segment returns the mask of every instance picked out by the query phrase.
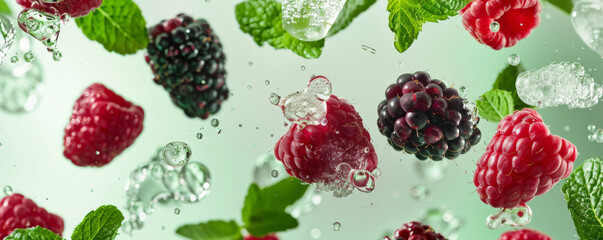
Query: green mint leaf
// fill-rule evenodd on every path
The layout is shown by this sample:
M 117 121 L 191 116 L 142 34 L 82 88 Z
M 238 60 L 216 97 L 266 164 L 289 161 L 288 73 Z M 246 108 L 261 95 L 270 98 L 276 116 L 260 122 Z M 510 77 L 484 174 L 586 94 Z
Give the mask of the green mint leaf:
M 299 56 L 309 59 L 317 58 L 321 55 L 324 44 L 324 39 L 317 41 L 302 41 L 295 38 L 286 32 L 282 24 L 282 11 L 280 2 L 273 0 L 248 0 L 236 5 L 235 10 L 235 15 L 240 27 L 242 31 L 251 35 L 256 43 L 260 46 L 267 43 L 276 49 L 289 49 Z
M 76 18 L 76 23 L 88 39 L 101 43 L 106 50 L 124 55 L 136 53 L 138 50 L 146 48 L 149 41 L 147 35 L 146 22 L 138 6 L 131 0 L 104 0 L 99 8 L 84 17 Z
M 0 0 L 0 13 L 3 14 L 11 14 L 11 11 L 9 7 L 5 1 L 4 0 Z
M 571 14 L 571 13 L 573 6 L 572 0 L 543 0 L 550 3 L 566 13 Z
M 401 53 L 406 51 L 417 38 L 422 28 L 423 23 L 430 22 L 437 22 L 441 20 L 445 20 L 452 16 L 457 15 L 459 10 L 466 6 L 472 0 L 388 0 L 387 10 L 389 13 L 389 27 L 391 31 L 395 33 L 394 47 Z
M 193 225 L 186 225 L 179 227 L 175 232 L 180 235 L 189 239 L 196 240 L 241 240 L 242 238 L 241 232 L 239 227 L 235 221 L 232 220 L 228 222 L 224 221 L 210 221 Z
M 342 10 L 334 23 L 328 33 L 327 38 L 336 34 L 340 31 L 346 28 L 353 20 L 356 17 L 373 5 L 377 0 L 347 0 Z
M 111 240 L 116 238 L 118 231 L 124 218 L 122 214 L 115 206 L 109 205 L 104 205 L 86 215 L 84 219 L 74 230 L 72 236 L 72 240 Z
M 582 240 L 596 240 L 603 239 L 603 162 L 599 157 L 588 159 L 571 174 L 567 179 L 562 188 L 567 203 L 578 234 Z
M 519 97 L 517 93 L 516 85 L 515 85 L 518 75 L 525 70 L 521 65 L 515 66 L 509 65 L 501 72 L 499 74 L 496 80 L 493 85 L 493 89 L 499 89 L 508 91 L 512 94 L 514 106 L 514 110 L 520 110 L 524 108 L 535 108 L 527 104 L 522 101 Z
M 298 226 L 298 221 L 285 211 L 286 207 L 294 203 L 303 196 L 308 187 L 307 185 L 303 185 L 296 179 L 286 178 L 271 186 L 261 189 L 255 183 L 250 186 L 244 204 L 242 211 L 242 217 L 245 227 L 249 233 L 255 236 L 262 236 L 270 233 L 282 231 L 294 228 Z
M 51 231 L 47 229 L 37 226 L 38 227 L 23 229 L 16 229 L 8 236 L 3 240 L 63 240 L 63 238 Z
M 476 103 L 479 110 L 479 115 L 486 120 L 491 121 L 497 122 L 506 116 L 513 113 L 513 98 L 510 92 L 503 90 L 497 89 L 493 89 L 481 96 L 481 98 Z

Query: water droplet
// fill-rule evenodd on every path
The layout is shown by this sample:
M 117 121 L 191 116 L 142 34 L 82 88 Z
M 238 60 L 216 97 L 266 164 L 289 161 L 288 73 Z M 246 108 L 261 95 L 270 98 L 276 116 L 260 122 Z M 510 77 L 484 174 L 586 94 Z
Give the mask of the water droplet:
M 219 120 L 217 118 L 213 118 L 211 121 L 211 126 L 214 127 L 214 128 L 219 126 Z
M 26 53 L 25 53 L 23 57 L 26 62 L 30 62 L 33 61 L 35 57 L 33 53 L 31 51 Z
M 369 172 L 365 170 L 352 170 L 350 174 L 351 174 L 351 184 L 355 187 L 360 191 L 363 192 L 368 193 L 373 191 L 375 187 L 375 177 Z
M 179 208 L 175 208 L 174 210 L 174 214 L 179 215 L 181 211 Z
M 365 51 L 370 52 L 372 54 L 376 54 L 376 49 L 373 48 L 366 45 L 362 45 L 362 49 Z
M 56 61 L 60 60 L 60 53 L 57 48 L 57 42 L 60 30 L 68 19 L 68 17 L 61 17 L 32 8 L 23 11 L 19 14 L 18 19 L 19 26 L 32 36 L 43 44 L 49 51 L 53 53 L 53 59 Z
M 398 68 L 400 69 L 403 69 L 405 65 L 404 62 L 400 61 L 398 64 Z
M 12 63 L 14 63 L 18 62 L 19 58 L 18 56 L 12 56 L 10 60 L 11 60 Z
M 93 193 L 94 191 L 94 189 L 91 189 L 90 192 Z
M 15 39 L 15 30 L 10 20 L 3 16 L 0 16 L 0 64 L 2 64 L 6 58 L 6 56 Z
M 563 127 L 563 130 L 567 132 L 571 131 L 570 130 L 570 127 L 566 125 L 566 126 Z
M 5 185 L 3 188 L 3 193 L 7 196 L 12 195 L 13 191 L 12 187 L 9 185 Z
M 95 151 L 95 155 L 98 155 L 96 156 L 100 155 L 100 151 Z
M 591 124 L 592 125 L 588 125 L 587 128 L 587 130 L 590 132 L 594 132 L 596 130 L 596 126 Z
M 508 63 L 513 66 L 516 66 L 520 64 L 520 56 L 516 54 L 511 54 L 508 58 Z
M 269 99 L 270 103 L 274 105 L 278 105 L 279 101 L 280 101 L 281 97 L 275 93 L 271 93 L 269 97 Z
M 341 223 L 339 222 L 334 222 L 332 225 L 333 230 L 336 231 L 340 231 L 341 227 Z
M 279 171 L 277 170 L 273 170 L 271 171 L 271 175 L 273 178 L 277 178 L 279 175 Z
M 416 185 L 411 188 L 410 191 L 412 197 L 417 200 L 421 200 L 426 199 L 429 195 L 429 190 L 423 185 Z
M 247 88 L 249 90 L 253 89 L 252 88 L 252 85 L 247 85 L 246 89 Z
M 202 139 L 203 138 L 203 134 L 200 132 L 199 131 L 196 135 L 197 140 L 198 139 Z
M 532 212 L 529 206 L 525 205 L 521 206 L 510 209 L 503 209 L 500 211 L 491 215 L 487 217 L 486 223 L 487 227 L 491 229 L 496 229 L 504 225 L 515 227 L 523 227 L 527 225 L 531 220 L 532 216 Z
M 253 66 L 254 63 L 251 61 L 249 61 L 248 64 L 250 67 Z
M 461 86 L 459 89 L 459 94 L 461 98 L 465 98 L 468 92 L 466 87 L 465 86 Z
M 265 80 L 265 85 L 270 85 L 271 82 L 269 80 Z
M 161 153 L 162 158 L 165 163 L 170 166 L 175 167 L 181 167 L 185 165 L 189 162 L 192 151 L 189 146 L 189 145 L 183 142 L 171 142 L 164 147 Z
M 317 239 L 320 238 L 321 234 L 321 233 L 320 229 L 316 228 L 314 228 L 310 231 L 310 235 L 313 239 Z
M 240 124 L 237 126 L 241 127 L 244 125 Z
M 57 50 L 58 51 L 54 51 L 52 54 L 54 62 L 55 61 L 60 61 L 62 58 L 62 53 Z
M 490 27 L 490 31 L 494 32 L 498 32 L 500 29 L 500 24 L 498 22 L 494 21 L 490 24 L 489 29 Z
M 303 65 L 300 67 L 301 71 L 305 71 L 306 69 L 307 68 Z
M 369 153 L 370 152 L 370 148 L 367 147 L 363 149 L 364 153 Z M 325 119 L 326 119 L 326 118 L 325 117 Z
M 161 226 L 161 230 L 165 230 L 165 226 Z
M 303 91 L 299 91 L 289 95 L 277 101 L 278 94 L 271 95 L 271 103 L 277 103 L 280 108 L 282 109 L 285 116 L 290 122 L 302 125 L 310 124 L 315 125 L 320 124 L 320 120 L 326 116 L 326 101 L 331 96 L 332 86 L 328 79 L 323 76 L 319 76 L 312 78 L 307 86 Z

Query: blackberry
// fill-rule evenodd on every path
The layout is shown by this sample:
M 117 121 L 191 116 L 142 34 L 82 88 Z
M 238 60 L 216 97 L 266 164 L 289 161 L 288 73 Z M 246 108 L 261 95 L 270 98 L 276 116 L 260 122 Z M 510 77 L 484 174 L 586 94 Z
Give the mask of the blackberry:
M 452 160 L 465 153 L 480 141 L 482 132 L 476 127 L 480 119 L 476 116 L 472 116 L 470 111 L 466 109 L 465 99 L 461 98 L 457 90 L 448 86 L 440 80 L 431 79 L 427 72 L 416 72 L 412 74 L 408 73 L 400 75 L 395 83 L 388 86 L 385 92 L 386 98 L 378 106 L 378 119 L 377 124 L 381 133 L 388 138 L 388 143 L 396 150 L 415 155 L 419 160 L 425 160 L 429 158 L 435 161 L 439 161 L 445 158 Z
M 389 236 L 384 237 L 384 240 L 411 240 L 415 239 L 434 240 L 446 240 L 441 234 L 437 233 L 429 226 L 423 224 L 419 222 L 414 221 L 403 224 L 401 228 L 397 229 L 394 233 L 393 238 L 387 237 Z
M 148 30 L 148 35 L 150 40 L 145 58 L 154 73 L 154 82 L 162 86 L 169 94 L 174 104 L 183 110 L 188 117 L 198 117 L 205 119 L 219 111 L 222 102 L 228 98 L 229 92 L 225 82 L 225 57 L 221 43 L 206 20 L 193 18 L 184 14 L 180 14 L 175 18 L 163 21 Z

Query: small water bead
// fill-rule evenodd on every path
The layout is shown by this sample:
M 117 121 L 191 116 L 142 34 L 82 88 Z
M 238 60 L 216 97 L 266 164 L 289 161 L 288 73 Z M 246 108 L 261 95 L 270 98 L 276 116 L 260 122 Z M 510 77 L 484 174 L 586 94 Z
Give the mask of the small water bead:
M 410 191 L 412 197 L 417 200 L 421 200 L 426 199 L 429 195 L 429 191 L 425 186 L 421 185 L 416 185 L 411 188 Z
M 563 129 L 564 131 L 569 132 L 570 131 L 570 127 L 568 126 L 564 126 Z
M 305 71 L 306 69 L 306 68 L 303 64 L 300 69 L 302 70 L 300 71 Z
M 213 118 L 210 123 L 213 128 L 214 126 L 214 128 L 219 126 L 219 120 L 217 118 Z
M 467 88 L 465 86 L 461 86 L 459 89 L 459 94 L 461 98 L 465 98 L 468 92 Z
M 369 172 L 365 170 L 351 170 L 350 175 L 351 173 L 351 179 L 350 183 L 360 191 L 363 192 L 368 193 L 373 191 L 375 187 L 375 177 Z
M 363 50 L 368 52 L 372 54 L 376 54 L 376 49 L 375 49 L 371 47 L 366 45 L 362 45 L 362 48 Z
M 511 54 L 508 58 L 508 63 L 513 66 L 516 66 L 520 64 L 520 56 L 516 54 Z
M 367 147 L 363 149 L 364 153 L 369 153 L 370 152 L 370 148 Z M 325 117 L 325 119 L 326 119 L 326 118 Z
M 317 228 L 313 228 L 310 232 L 310 236 L 314 239 L 316 239 L 320 238 L 321 234 L 321 230 Z
M 398 68 L 401 69 L 403 69 L 405 65 L 404 62 L 399 62 L 398 64 Z
M 341 227 L 341 223 L 339 222 L 334 222 L 332 225 L 333 230 L 336 231 L 340 231 Z
M 203 134 L 200 132 L 196 134 L 196 138 L 198 139 L 202 139 L 203 138 Z
M 250 67 L 253 66 L 254 63 L 251 61 L 249 61 L 248 64 Z
M 596 130 L 596 126 L 591 124 L 592 125 L 588 125 L 587 128 L 587 130 L 590 132 L 594 132 Z
M 265 85 L 270 85 L 271 82 L 269 80 L 265 80 Z
M 175 167 L 181 167 L 185 165 L 189 162 L 192 151 L 189 146 L 189 145 L 183 142 L 171 142 L 164 147 L 161 153 L 162 158 L 164 162 L 170 166 Z
M 275 93 L 271 93 L 269 97 L 269 99 L 270 103 L 274 105 L 278 105 L 279 101 L 280 101 L 281 97 Z
M 490 27 L 490 31 L 494 32 L 498 32 L 500 29 L 500 24 L 498 22 L 494 21 L 490 24 L 489 29 Z
M 240 127 L 244 126 L 242 124 L 238 124 L 239 128 Z
M 174 210 L 174 214 L 179 215 L 181 211 L 179 208 L 175 208 Z
M 54 51 L 52 55 L 54 61 L 60 61 L 62 58 L 62 53 L 57 50 L 58 51 Z
M 18 56 L 15 56 L 11 57 L 10 61 L 13 63 L 14 63 L 18 62 L 19 58 Z
M 7 196 L 11 195 L 13 192 L 13 190 L 11 186 L 9 185 L 5 185 L 3 188 L 3 193 Z
M 26 53 L 25 53 L 23 57 L 26 62 L 30 62 L 33 61 L 35 57 L 33 53 L 31 51 Z

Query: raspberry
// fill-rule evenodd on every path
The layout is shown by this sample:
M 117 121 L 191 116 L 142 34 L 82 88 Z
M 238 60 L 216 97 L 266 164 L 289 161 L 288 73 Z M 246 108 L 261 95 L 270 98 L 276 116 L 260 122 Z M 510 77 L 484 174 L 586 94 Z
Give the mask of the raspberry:
M 496 208 L 513 208 L 549 191 L 557 182 L 566 177 L 571 173 L 577 152 L 574 145 L 561 137 L 551 134 L 538 113 L 534 110 L 525 108 L 505 117 L 499 122 L 496 133 L 488 145 L 485 152 L 478 161 L 473 182 L 482 201 Z
M 198 117 L 205 119 L 219 111 L 222 102 L 228 98 L 229 92 L 225 82 L 225 57 L 221 43 L 205 19 L 194 20 L 191 16 L 180 14 L 175 18 L 162 22 L 149 29 L 149 35 L 150 43 L 147 49 L 146 60 L 150 65 L 155 76 L 154 81 L 168 91 L 174 104 L 181 108 L 188 117 Z
M 379 117 L 377 123 L 380 132 L 388 138 L 388 143 L 396 150 L 415 155 L 420 161 L 429 158 L 435 161 L 441 161 L 444 157 L 453 160 L 481 141 L 481 133 L 477 126 L 478 118 L 472 119 L 471 113 L 467 109 L 465 100 L 459 96 L 458 92 L 453 88 L 447 88 L 443 81 L 432 79 L 426 72 L 416 72 L 412 74 L 403 74 L 399 76 L 396 83 L 390 85 L 385 92 L 386 98 L 378 106 Z
M 473 0 L 458 12 L 462 15 L 463 26 L 480 43 L 487 45 L 496 50 L 499 50 L 505 47 L 512 47 L 520 40 L 528 36 L 534 28 L 538 26 L 540 22 L 539 15 L 542 9 L 540 2 L 537 0 Z M 500 29 L 495 32 L 491 30 L 491 24 L 496 21 Z
M 17 3 L 26 8 L 34 8 L 50 13 L 54 14 L 57 10 L 59 15 L 68 14 L 70 17 L 75 18 L 81 17 L 87 15 L 91 11 L 97 8 L 102 4 L 102 0 L 64 0 L 57 3 L 47 3 L 41 0 L 17 0 Z
M 332 94 L 326 101 L 326 123 L 317 125 L 309 125 L 302 127 L 298 124 L 292 124 L 286 134 L 280 138 L 274 149 L 275 155 L 278 160 L 282 161 L 287 172 L 291 175 L 308 183 L 320 182 L 328 185 L 338 181 L 336 174 L 337 166 L 343 163 L 347 163 L 353 169 L 372 171 L 376 169 L 378 160 L 374 149 L 370 141 L 370 135 L 363 125 L 361 118 L 352 105 Z
M 17 229 L 27 228 L 39 226 L 50 230 L 59 235 L 61 235 L 64 229 L 64 223 L 62 218 L 54 214 L 48 212 L 43 208 L 38 206 L 31 200 L 20 194 L 16 193 L 5 197 L 0 202 L 0 239 L 3 239 Z
M 70 121 L 65 129 L 64 142 L 64 156 L 71 160 L 76 166 L 93 166 L 100 167 L 111 162 L 114 157 L 118 155 L 129 146 L 131 145 L 141 132 L 143 128 L 144 113 L 142 108 L 129 102 L 101 84 L 97 83 L 87 88 L 76 102 L 73 111 Z
M 501 235 L 502 236 L 498 239 L 501 240 L 552 240 L 552 238 L 545 234 L 538 231 L 533 230 L 529 229 L 520 229 L 522 230 L 508 231 Z
M 397 229 L 394 233 L 393 239 L 389 237 L 384 237 L 384 240 L 446 240 L 441 234 L 435 233 L 433 229 L 429 226 L 423 224 L 419 222 L 414 221 L 403 224 L 401 228 Z
M 244 239 L 245 240 L 279 240 L 278 236 L 275 234 L 269 234 L 265 236 L 260 238 L 259 237 L 255 237 L 251 235 L 246 236 Z

